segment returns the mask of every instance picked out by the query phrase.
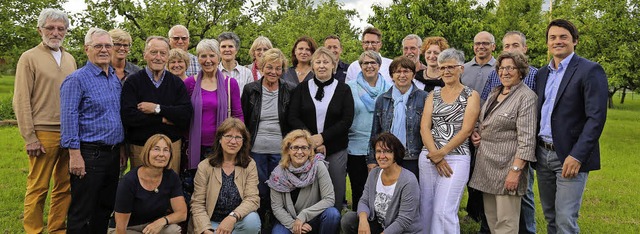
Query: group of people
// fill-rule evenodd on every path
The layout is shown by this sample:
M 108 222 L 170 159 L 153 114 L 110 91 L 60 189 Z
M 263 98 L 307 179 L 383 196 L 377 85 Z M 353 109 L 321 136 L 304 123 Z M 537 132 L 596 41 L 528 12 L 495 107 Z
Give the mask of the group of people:
M 392 59 L 381 57 L 382 31 L 368 27 L 362 34 L 363 53 L 350 65 L 339 59 L 342 51 L 339 37 L 331 34 L 320 48 L 312 37 L 298 37 L 291 51 L 291 68 L 284 53 L 263 36 L 256 38 L 249 50 L 253 63 L 242 67 L 236 59 L 241 39 L 231 31 L 220 34 L 217 39 L 201 39 L 195 47 L 195 55 L 189 53 L 189 30 L 180 24 L 169 29 L 168 38 L 150 35 L 145 42 L 143 69 L 126 60 L 133 40 L 126 31 L 89 28 L 83 43 L 88 63 L 77 70 L 74 58 L 61 46 L 69 26 L 68 16 L 60 10 L 44 9 L 37 20 L 42 43 L 21 55 L 16 72 L 14 108 L 30 164 L 24 212 L 24 226 L 26 233 L 43 233 L 43 206 L 52 179 L 51 202 L 47 228 L 53 233 L 238 233 L 459 233 L 458 209 L 465 189 L 469 185 L 469 214 L 483 223 L 480 233 L 536 233 L 532 188 L 536 168 L 539 194 L 549 233 L 576 233 L 578 214 L 589 171 L 600 169 L 598 141 L 606 120 L 607 78 L 601 66 L 574 54 L 579 32 L 571 22 L 562 19 L 551 21 L 546 32 L 547 47 L 553 57 L 548 65 L 538 70 L 527 63 L 525 34 L 515 31 L 504 34 L 503 51 L 496 60 L 492 55 L 496 46 L 494 36 L 484 31 L 474 36 L 474 59 L 466 63 L 463 51 L 450 47 L 444 37 L 421 38 L 413 33 L 402 39 L 403 55 Z M 340 215 L 346 203 L 347 174 L 351 185 L 352 211 Z M 123 177 L 128 161 L 132 167 Z

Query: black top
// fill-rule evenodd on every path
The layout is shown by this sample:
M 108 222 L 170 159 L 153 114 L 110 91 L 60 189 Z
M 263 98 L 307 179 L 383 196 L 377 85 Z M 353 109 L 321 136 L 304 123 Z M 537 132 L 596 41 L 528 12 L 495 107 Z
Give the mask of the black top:
M 183 81 L 181 79 L 167 71 L 164 72 L 164 78 L 160 86 L 156 88 L 147 74 L 145 68 L 127 77 L 123 87 L 121 99 L 121 115 L 123 124 L 126 130 L 126 137 L 129 142 L 136 145 L 144 145 L 147 139 L 153 135 L 159 133 L 167 135 L 173 141 L 177 141 L 188 131 L 193 111 L 189 96 Z M 150 102 L 160 104 L 161 110 L 159 114 L 145 114 L 137 109 L 137 104 L 141 102 Z M 173 123 L 174 125 L 162 124 L 162 116 Z
M 342 82 L 338 82 L 336 89 L 332 97 L 325 96 L 324 98 L 331 98 L 327 111 L 324 123 L 324 130 L 321 134 L 324 140 L 327 156 L 347 148 L 348 142 L 348 131 L 352 124 L 354 113 L 354 102 L 350 87 Z M 297 129 L 304 129 L 308 130 L 313 134 L 318 134 L 315 105 L 311 96 L 308 83 L 311 81 L 304 81 L 293 90 L 288 116 L 289 125 L 292 130 Z
M 130 213 L 131 215 L 127 226 L 133 226 L 155 221 L 164 216 L 172 213 L 170 199 L 176 197 L 183 196 L 180 180 L 176 173 L 169 169 L 164 169 L 161 182 L 156 191 L 151 191 L 145 190 L 139 182 L 138 172 L 139 166 L 129 171 L 120 181 L 117 190 L 114 211 L 120 213 Z
M 439 77 L 436 79 L 424 79 L 424 72 L 427 70 L 421 70 L 416 73 L 415 78 L 416 81 L 421 83 L 425 85 L 424 90 L 425 91 L 429 92 L 433 91 L 435 87 L 444 87 L 445 84 L 443 80 Z
M 221 187 L 212 216 L 211 217 L 211 221 L 217 222 L 221 222 L 225 218 L 237 207 L 242 203 L 242 198 L 239 193 L 238 189 L 234 181 L 235 171 L 228 175 L 221 169 L 222 177 L 222 182 Z
M 335 78 L 339 81 L 344 83 L 346 78 L 347 72 L 349 66 L 350 65 L 345 63 L 341 60 L 339 60 L 334 78 Z
M 299 80 L 298 79 L 297 74 L 295 70 L 295 67 L 289 67 L 285 72 L 282 77 L 283 80 L 290 83 L 294 87 L 300 84 Z M 310 80 L 314 77 L 314 75 L 313 71 L 309 71 L 304 80 L 302 82 Z

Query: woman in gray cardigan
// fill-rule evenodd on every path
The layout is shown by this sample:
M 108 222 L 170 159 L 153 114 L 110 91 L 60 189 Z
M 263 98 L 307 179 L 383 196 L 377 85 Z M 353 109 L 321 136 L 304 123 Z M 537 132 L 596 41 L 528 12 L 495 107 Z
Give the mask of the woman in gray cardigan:
M 387 234 L 418 233 L 422 231 L 422 226 L 417 222 L 420 218 L 419 206 L 420 202 L 420 197 L 418 181 L 412 172 L 400 166 L 405 155 L 405 150 L 403 144 L 393 134 L 386 132 L 379 135 L 374 142 L 375 155 L 378 166 L 370 171 L 361 199 L 358 204 L 357 212 L 349 212 L 344 215 L 341 221 L 342 232 L 346 234 L 365 232 L 375 234 L 383 233 Z
M 335 196 L 333 186 L 322 154 L 315 155 L 310 133 L 305 130 L 294 130 L 285 136 L 282 142 L 282 157 L 279 166 L 274 169 L 267 183 L 271 189 L 270 197 L 273 214 L 278 222 L 273 225 L 272 234 L 308 233 L 331 234 L 338 233 L 338 227 L 340 220 L 340 213 L 334 206 Z

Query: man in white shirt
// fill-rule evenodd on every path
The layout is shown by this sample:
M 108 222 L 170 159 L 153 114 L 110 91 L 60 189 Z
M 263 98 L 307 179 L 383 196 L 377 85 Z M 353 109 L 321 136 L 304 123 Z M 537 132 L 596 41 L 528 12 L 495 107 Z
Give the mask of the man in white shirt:
M 362 34 L 362 46 L 364 51 L 371 50 L 379 53 L 382 46 L 381 36 L 381 32 L 378 28 L 370 27 L 366 28 Z M 379 72 L 389 83 L 394 83 L 389 72 L 389 67 L 392 61 L 393 60 L 383 57 Z M 361 70 L 360 64 L 356 61 L 352 62 L 347 71 L 346 82 L 356 79 Z

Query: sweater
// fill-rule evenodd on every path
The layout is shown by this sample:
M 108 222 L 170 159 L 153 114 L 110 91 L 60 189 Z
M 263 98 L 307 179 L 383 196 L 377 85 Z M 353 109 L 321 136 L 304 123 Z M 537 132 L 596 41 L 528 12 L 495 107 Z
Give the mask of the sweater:
M 178 77 L 164 70 L 164 79 L 158 88 L 155 87 L 147 74 L 145 68 L 135 73 L 130 75 L 125 82 L 122 90 L 121 103 L 121 111 L 122 121 L 127 133 L 126 139 L 133 144 L 138 145 L 144 145 L 147 139 L 153 135 L 161 133 L 166 135 L 174 142 L 180 139 L 188 130 L 193 110 L 190 99 L 183 81 Z M 146 114 L 137 109 L 137 104 L 141 102 L 149 102 L 160 104 L 161 110 L 159 114 Z M 172 125 L 162 123 L 163 117 L 173 123 Z
M 60 88 L 62 83 L 67 76 L 77 69 L 76 62 L 72 55 L 67 52 L 61 47 L 60 49 L 62 53 L 59 67 L 50 49 L 42 43 L 37 46 L 23 53 L 20 58 L 17 64 L 15 78 L 13 102 L 13 109 L 17 119 L 20 132 L 26 144 L 37 142 L 36 130 L 60 132 Z

